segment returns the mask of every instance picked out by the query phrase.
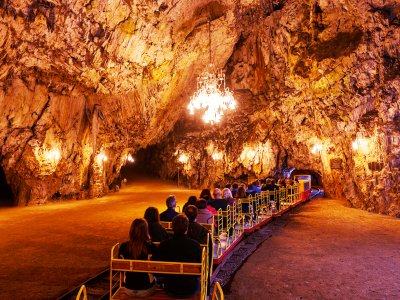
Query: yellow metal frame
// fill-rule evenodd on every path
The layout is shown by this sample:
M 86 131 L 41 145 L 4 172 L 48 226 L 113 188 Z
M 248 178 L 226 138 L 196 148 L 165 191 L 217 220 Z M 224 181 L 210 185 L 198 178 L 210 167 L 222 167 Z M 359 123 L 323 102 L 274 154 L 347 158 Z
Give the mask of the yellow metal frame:
M 213 291 L 211 300 L 224 300 L 224 295 L 223 291 L 219 282 L 216 282 L 214 286 L 214 290 Z
M 171 274 L 194 275 L 200 276 L 200 300 L 206 300 L 207 288 L 208 260 L 206 246 L 202 251 L 202 258 L 201 263 L 175 262 L 157 261 L 130 260 L 120 259 L 118 258 L 119 246 L 119 242 L 113 246 L 111 250 L 110 273 L 110 299 L 117 299 L 113 297 L 118 293 L 122 286 L 124 272 L 135 272 L 154 273 Z M 192 268 L 195 267 L 200 267 L 200 272 L 188 272 L 183 269 L 188 268 Z M 180 271 L 166 271 L 161 269 L 163 266 L 174 267 Z M 123 264 L 116 264 L 120 266 L 113 266 L 120 261 Z M 113 294 L 113 289 L 117 289 Z
M 80 288 L 80 289 L 76 297 L 76 300 L 80 300 L 81 298 L 81 296 L 83 296 L 82 300 L 87 300 L 87 291 L 85 285 L 82 285 Z

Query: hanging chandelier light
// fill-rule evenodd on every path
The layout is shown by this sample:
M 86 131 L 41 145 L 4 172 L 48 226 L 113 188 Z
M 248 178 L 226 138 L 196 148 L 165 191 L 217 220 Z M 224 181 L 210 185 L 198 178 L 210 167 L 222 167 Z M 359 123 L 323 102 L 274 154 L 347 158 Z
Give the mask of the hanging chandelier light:
M 211 34 L 210 21 L 208 21 L 209 45 L 209 57 L 210 63 L 205 71 L 197 78 L 197 89 L 191 98 L 188 107 L 190 114 L 194 114 L 195 109 L 204 111 L 203 118 L 204 122 L 213 124 L 220 122 L 221 118 L 224 114 L 224 111 L 229 109 L 234 110 L 236 106 L 236 102 L 231 91 L 226 87 L 225 80 L 225 75 L 222 70 L 217 70 L 211 62 Z

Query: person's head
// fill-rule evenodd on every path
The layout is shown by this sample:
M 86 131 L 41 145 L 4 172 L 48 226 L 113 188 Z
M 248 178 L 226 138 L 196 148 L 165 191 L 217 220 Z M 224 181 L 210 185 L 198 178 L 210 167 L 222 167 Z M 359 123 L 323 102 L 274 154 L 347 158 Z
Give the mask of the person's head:
M 184 215 L 178 215 L 174 217 L 172 221 L 172 228 L 174 232 L 174 235 L 185 235 L 188 229 L 189 223 L 189 222 L 188 218 Z
M 237 184 L 239 183 L 233 183 L 232 186 L 232 188 L 237 190 L 239 185 Z
M 159 212 L 157 208 L 155 207 L 148 207 L 145 212 L 144 214 L 144 218 L 148 223 L 153 222 L 159 222 Z
M 225 185 L 225 188 L 232 189 L 232 184 L 229 183 Z
M 200 194 L 200 198 L 202 198 L 208 200 L 212 198 L 211 195 L 211 193 L 209 189 L 203 189 Z
M 253 184 L 249 184 L 248 186 L 248 190 L 253 190 L 254 188 Z
M 201 198 L 196 202 L 195 206 L 199 209 L 205 209 L 207 206 L 207 201 L 205 199 Z
M 175 208 L 176 206 L 176 199 L 174 195 L 170 195 L 166 200 L 166 206 L 169 208 Z
M 189 222 L 194 222 L 197 216 L 198 212 L 198 210 L 196 206 L 192 205 L 188 205 L 185 210 L 184 213 L 188 218 L 189 220 Z
M 136 218 L 131 224 L 131 225 L 129 233 L 129 251 L 133 259 L 135 259 L 139 257 L 142 253 L 146 253 L 147 249 L 145 245 L 146 240 L 147 241 L 151 239 L 150 238 L 148 231 L 148 224 L 146 220 L 142 218 Z
M 195 196 L 190 196 L 188 199 L 187 203 L 191 205 L 195 205 L 196 201 L 197 201 L 197 197 Z
M 219 188 L 215 188 L 213 192 L 214 199 L 220 199 L 221 197 L 221 190 Z
M 237 194 L 237 198 L 246 198 L 246 191 L 244 187 L 242 186 L 241 185 L 238 189 Z
M 230 199 L 232 198 L 232 194 L 230 189 L 228 188 L 224 188 L 222 192 L 222 197 L 225 199 Z

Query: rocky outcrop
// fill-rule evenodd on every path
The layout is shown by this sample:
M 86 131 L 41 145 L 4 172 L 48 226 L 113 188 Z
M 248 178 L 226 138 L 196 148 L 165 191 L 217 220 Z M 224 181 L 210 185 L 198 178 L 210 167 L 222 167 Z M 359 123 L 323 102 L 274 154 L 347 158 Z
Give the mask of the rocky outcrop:
M 400 41 L 399 6 L 398 2 L 376 1 L 368 3 L 354 0 L 264 1 L 175 1 L 38 1 L 0 1 L 0 60 L 0 78 L 2 89 L 0 96 L 0 161 L 18 204 L 41 203 L 55 197 L 94 197 L 104 193 L 118 181 L 119 171 L 128 154 L 151 145 L 157 159 L 163 163 L 153 167 L 165 177 L 175 177 L 178 171 L 191 186 L 207 186 L 247 174 L 251 177 L 263 177 L 282 167 L 313 170 L 321 174 L 327 194 L 347 199 L 350 205 L 372 211 L 394 215 L 400 215 L 398 190 L 400 133 L 398 101 L 400 89 L 400 59 L 398 47 Z M 210 48 L 214 65 L 223 67 L 238 104 L 237 110 L 225 116 L 221 124 L 211 127 L 186 114 L 186 105 L 196 86 L 196 78 L 208 63 Z M 185 163 L 177 162 L 182 153 L 189 158 Z M 211 46 L 208 39 L 208 19 L 211 27 Z

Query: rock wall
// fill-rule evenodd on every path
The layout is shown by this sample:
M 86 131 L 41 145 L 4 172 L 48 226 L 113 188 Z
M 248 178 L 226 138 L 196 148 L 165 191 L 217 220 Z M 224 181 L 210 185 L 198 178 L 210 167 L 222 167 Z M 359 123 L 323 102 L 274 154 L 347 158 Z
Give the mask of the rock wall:
M 255 177 L 266 176 L 284 164 L 289 168 L 314 170 L 322 175 L 326 191 L 329 195 L 346 198 L 350 205 L 376 212 L 399 216 L 400 115 L 398 103 L 400 88 L 400 4 L 396 1 L 314 0 L 274 1 L 270 0 L 176 1 L 121 0 L 111 1 L 55 1 L 37 0 L 33 1 L 0 1 L 0 81 L 2 89 L 0 96 L 0 163 L 13 190 L 16 204 L 42 203 L 57 197 L 92 197 L 102 195 L 118 180 L 119 172 L 128 154 L 153 144 L 155 159 L 164 162 L 154 167 L 165 177 L 175 177 L 178 171 L 189 185 L 204 186 L 245 174 Z M 221 124 L 211 127 L 187 115 L 186 106 L 196 87 L 196 78 L 208 63 L 210 49 L 213 63 L 218 67 L 223 67 L 238 104 L 237 111 L 225 116 Z M 187 155 L 183 163 L 177 161 L 181 154 Z M 211 46 L 209 42 L 208 19 L 211 27 Z
M 347 199 L 349 205 L 375 212 L 400 216 L 398 187 L 399 177 L 399 107 L 400 75 L 398 46 L 400 41 L 399 18 L 399 3 L 361 3 L 354 1 L 289 1 L 269 15 L 265 15 L 260 7 L 251 6 L 236 19 L 246 25 L 226 66 L 226 71 L 238 102 L 238 110 L 225 117 L 221 124 L 213 127 L 202 124 L 189 117 L 179 123 L 172 134 L 161 143 L 159 155 L 162 159 L 160 174 L 165 177 L 175 176 L 179 166 L 189 185 L 207 186 L 246 174 L 253 178 L 267 176 L 282 167 L 313 170 L 322 175 L 325 190 L 328 195 Z M 183 153 L 188 159 L 186 163 L 179 162 L 179 158 Z M 176 159 L 171 161 L 173 154 Z

